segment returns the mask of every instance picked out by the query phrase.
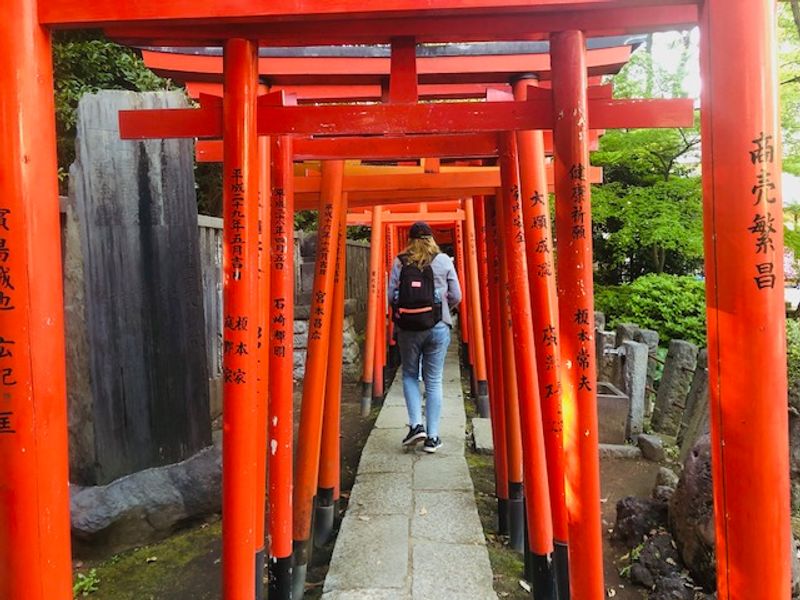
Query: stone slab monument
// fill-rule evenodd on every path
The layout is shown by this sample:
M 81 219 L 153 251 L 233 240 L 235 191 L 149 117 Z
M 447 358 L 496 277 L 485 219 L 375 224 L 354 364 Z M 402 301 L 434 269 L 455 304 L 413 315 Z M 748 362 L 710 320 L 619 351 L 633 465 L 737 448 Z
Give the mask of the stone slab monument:
M 70 169 L 70 193 L 66 208 L 65 255 L 65 302 L 67 309 L 68 398 L 70 409 L 71 479 L 82 485 L 103 484 L 136 471 L 183 460 L 211 443 L 208 382 L 202 288 L 198 240 L 198 222 L 193 170 L 193 144 L 191 140 L 122 141 L 119 136 L 118 113 L 119 109 L 182 108 L 189 106 L 182 92 L 137 93 L 120 91 L 107 91 L 85 96 L 79 104 L 75 161 Z
M 651 422 L 651 426 L 655 431 L 672 436 L 677 435 L 680 424 L 682 420 L 687 398 L 697 365 L 698 347 L 690 342 L 679 340 L 671 340 L 665 362 L 663 374 L 658 390 Z

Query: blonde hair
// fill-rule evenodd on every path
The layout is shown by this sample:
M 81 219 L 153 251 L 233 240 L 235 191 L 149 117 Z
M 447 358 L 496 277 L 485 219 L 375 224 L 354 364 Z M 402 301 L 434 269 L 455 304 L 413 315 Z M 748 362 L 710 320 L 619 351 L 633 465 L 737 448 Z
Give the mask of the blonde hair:
M 404 253 L 407 258 L 408 263 L 413 265 L 420 269 L 422 269 L 429 265 L 433 260 L 441 251 L 435 240 L 431 237 L 425 237 L 423 238 L 413 238 L 409 239 L 408 245 Z

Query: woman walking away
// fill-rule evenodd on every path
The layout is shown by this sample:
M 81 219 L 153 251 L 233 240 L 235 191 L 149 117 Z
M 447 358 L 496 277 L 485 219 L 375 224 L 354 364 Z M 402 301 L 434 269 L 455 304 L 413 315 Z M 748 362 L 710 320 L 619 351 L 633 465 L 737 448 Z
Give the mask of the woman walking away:
M 450 341 L 452 322 L 450 310 L 460 302 L 462 296 L 452 259 L 440 251 L 429 225 L 424 222 L 417 222 L 410 228 L 408 248 L 395 259 L 389 282 L 389 296 L 393 301 L 393 311 L 402 366 L 403 389 L 409 417 L 409 433 L 402 441 L 403 446 L 411 446 L 424 439 L 423 451 L 435 453 L 442 445 L 439 435 L 439 425 L 442 401 L 442 378 L 445 358 Z M 426 417 L 427 431 L 422 421 L 422 401 L 418 381 L 420 358 L 426 393 Z

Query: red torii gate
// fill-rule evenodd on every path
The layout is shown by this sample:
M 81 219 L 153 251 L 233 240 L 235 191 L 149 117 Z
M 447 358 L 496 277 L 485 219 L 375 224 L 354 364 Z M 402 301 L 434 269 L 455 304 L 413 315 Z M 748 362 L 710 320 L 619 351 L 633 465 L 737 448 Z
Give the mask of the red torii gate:
M 255 9 L 247 0 L 232 0 L 223 7 L 199 0 L 166 3 L 149 0 L 130 5 L 104 0 L 88 5 L 65 0 L 11 0 L 0 31 L 0 64 L 5 93 L 0 108 L 4 163 L 9 165 L 2 181 L 2 261 L 14 289 L 5 288 L 0 319 L 4 336 L 0 389 L 3 406 L 1 453 L 5 477 L 0 490 L 0 509 L 8 526 L 0 540 L 0 579 L 4 596 L 35 598 L 68 598 L 70 592 L 62 319 L 53 131 L 39 128 L 52 120 L 51 75 L 47 27 L 116 24 L 119 36 L 153 42 L 183 42 L 199 36 L 210 43 L 237 37 L 260 38 L 267 44 L 383 41 L 404 34 L 435 41 L 539 36 L 570 29 L 553 37 L 565 59 L 582 61 L 581 32 L 640 30 L 701 23 L 705 109 L 703 114 L 708 274 L 709 356 L 720 598 L 787 597 L 789 584 L 788 453 L 785 374 L 754 382 L 752 372 L 766 372 L 783 361 L 782 297 L 774 260 L 782 256 L 782 232 L 775 230 L 764 253 L 754 243 L 751 229 L 759 222 L 780 222 L 779 183 L 780 161 L 775 84 L 774 3 L 767 0 L 736 3 L 708 0 L 703 4 L 647 1 L 635 6 L 621 0 L 595 0 L 591 2 L 496 0 L 443 0 L 421 9 L 409 0 L 394 0 L 375 7 L 346 0 L 332 4 L 311 0 Z M 563 135 L 564 147 L 556 143 L 565 172 L 585 162 L 585 144 L 574 143 L 578 136 Z M 555 103 L 586 110 L 582 92 L 571 95 L 554 81 Z M 229 589 L 226 597 L 252 597 L 252 581 L 237 592 Z M 585 264 L 585 248 L 577 248 L 575 265 Z

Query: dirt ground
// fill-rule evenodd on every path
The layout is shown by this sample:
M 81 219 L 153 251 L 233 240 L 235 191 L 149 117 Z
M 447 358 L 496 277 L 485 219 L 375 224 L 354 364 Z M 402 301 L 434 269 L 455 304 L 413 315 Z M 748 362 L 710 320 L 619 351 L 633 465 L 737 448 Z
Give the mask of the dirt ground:
M 601 489 L 605 586 L 607 590 L 615 590 L 607 596 L 620 600 L 643 600 L 648 597 L 644 589 L 632 586 L 628 580 L 620 576 L 619 570 L 626 564 L 621 558 L 629 550 L 611 539 L 610 531 L 613 527 L 616 516 L 616 504 L 619 499 L 630 495 L 649 497 L 655 481 L 659 464 L 643 460 L 602 459 L 601 464 Z M 497 504 L 494 494 L 494 480 L 493 457 L 467 452 L 467 459 L 475 487 L 476 500 L 486 536 L 490 558 L 495 576 L 495 590 L 500 598 L 512 600 L 530 600 L 530 594 L 524 590 L 520 582 L 523 570 L 522 556 L 507 547 L 505 538 L 498 535 L 496 522 Z M 473 402 L 470 397 L 468 380 L 464 377 L 465 406 L 469 417 L 476 416 Z
M 218 514 L 185 529 L 160 543 L 122 553 L 101 561 L 75 561 L 75 576 L 87 577 L 96 582 L 96 590 L 84 597 L 99 600 L 215 600 L 221 597 L 221 520 Z M 339 509 L 344 510 L 353 485 L 360 455 L 378 412 L 377 406 L 367 420 L 360 416 L 360 385 L 344 384 L 342 396 L 342 439 L 348 442 L 342 444 L 342 501 Z M 309 569 L 307 598 L 313 600 L 321 596 L 322 586 L 333 546 L 333 541 L 324 548 L 314 551 Z M 301 391 L 298 387 L 295 391 L 295 423 L 299 422 Z

